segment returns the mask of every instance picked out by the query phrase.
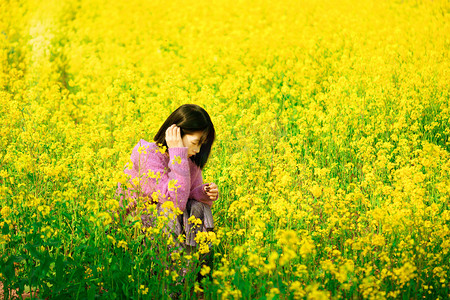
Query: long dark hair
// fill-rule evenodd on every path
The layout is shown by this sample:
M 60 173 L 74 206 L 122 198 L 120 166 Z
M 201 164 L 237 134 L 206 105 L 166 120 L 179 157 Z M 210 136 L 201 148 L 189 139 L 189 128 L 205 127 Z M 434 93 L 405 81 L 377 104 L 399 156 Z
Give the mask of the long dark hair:
M 203 134 L 200 140 L 201 145 L 200 152 L 190 158 L 196 165 L 203 169 L 209 157 L 212 145 L 215 139 L 215 129 L 208 113 L 201 107 L 195 104 L 184 104 L 178 108 L 168 117 L 154 137 L 155 144 L 161 144 L 167 147 L 167 144 L 165 140 L 165 133 L 168 127 L 174 124 L 180 128 L 181 138 L 186 134 L 192 134 L 201 130 Z

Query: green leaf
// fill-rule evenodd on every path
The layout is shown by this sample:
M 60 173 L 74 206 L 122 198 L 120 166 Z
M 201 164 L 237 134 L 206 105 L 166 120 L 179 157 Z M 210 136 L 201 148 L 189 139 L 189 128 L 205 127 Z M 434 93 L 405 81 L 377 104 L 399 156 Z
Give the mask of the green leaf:
M 29 253 L 31 256 L 32 257 L 38 260 L 41 260 L 41 255 L 36 249 L 33 245 L 29 244 L 27 244 L 26 243 L 25 248 Z
M 2 234 L 5 235 L 9 234 L 9 225 L 5 222 L 2 229 Z

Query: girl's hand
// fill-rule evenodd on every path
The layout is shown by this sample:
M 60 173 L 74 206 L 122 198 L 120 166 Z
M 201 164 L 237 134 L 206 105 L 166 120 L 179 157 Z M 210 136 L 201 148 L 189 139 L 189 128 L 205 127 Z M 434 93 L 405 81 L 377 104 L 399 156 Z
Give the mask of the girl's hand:
M 168 148 L 170 148 L 185 147 L 181 137 L 180 128 L 174 124 L 173 124 L 166 130 L 165 137 Z
M 209 196 L 210 200 L 216 200 L 218 196 L 218 186 L 214 183 L 209 183 L 208 185 L 204 186 L 204 189 L 207 195 Z

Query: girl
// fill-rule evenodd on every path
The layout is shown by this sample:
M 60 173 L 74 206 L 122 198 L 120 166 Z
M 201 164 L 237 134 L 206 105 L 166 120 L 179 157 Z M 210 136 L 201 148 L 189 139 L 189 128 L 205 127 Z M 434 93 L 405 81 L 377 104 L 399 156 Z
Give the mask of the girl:
M 215 136 L 215 129 L 207 112 L 200 106 L 193 104 L 185 104 L 176 109 L 167 119 L 154 137 L 154 142 L 148 142 L 142 139 L 137 144 L 132 151 L 131 158 L 133 165 L 130 169 L 126 169 L 125 173 L 131 176 L 130 182 L 132 189 L 124 193 L 119 184 L 118 192 L 127 197 L 133 199 L 141 198 L 145 201 L 154 201 L 157 197 L 157 206 L 158 212 L 163 211 L 161 207 L 166 201 L 171 201 L 175 208 L 179 208 L 183 213 L 169 222 L 168 229 L 174 234 L 175 241 L 180 234 L 186 234 L 185 247 L 190 250 L 197 245 L 195 238 L 198 231 L 212 231 L 214 227 L 211 206 L 218 198 L 218 186 L 214 183 L 203 183 L 202 171 L 208 159 Z M 142 215 L 141 219 L 144 227 L 152 226 L 153 220 L 147 215 Z M 202 221 L 201 226 L 194 226 L 188 221 L 191 215 Z M 136 199 L 132 204 L 127 207 L 127 212 L 136 206 Z M 122 206 L 122 196 L 119 204 Z

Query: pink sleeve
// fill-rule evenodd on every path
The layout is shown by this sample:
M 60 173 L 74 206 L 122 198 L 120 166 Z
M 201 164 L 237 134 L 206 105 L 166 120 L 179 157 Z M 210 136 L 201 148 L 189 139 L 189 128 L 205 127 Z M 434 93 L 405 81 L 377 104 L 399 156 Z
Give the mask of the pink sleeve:
M 185 210 L 190 190 L 191 183 L 188 159 L 188 147 L 179 147 L 177 148 L 168 148 L 169 156 L 169 161 L 168 166 L 161 165 L 161 162 L 157 163 L 152 160 L 149 164 L 149 169 L 156 173 L 157 171 L 161 171 L 161 179 L 160 177 L 154 191 L 160 191 L 163 199 L 158 200 L 161 202 L 172 201 L 176 207 L 180 208 L 183 212 Z M 173 189 L 169 190 L 169 185 L 175 186 Z
M 212 206 L 213 202 L 217 200 L 218 196 L 216 200 L 211 200 L 204 190 L 204 186 L 208 185 L 207 184 L 203 184 L 203 180 L 202 173 L 201 169 L 196 166 L 199 170 L 194 174 L 196 174 L 192 180 L 192 186 L 194 187 L 191 191 L 189 197 L 198 201 L 210 205 L 208 206 Z
M 157 147 L 143 140 L 141 140 L 133 149 L 131 157 L 133 164 L 132 168 L 124 171 L 131 176 L 130 182 L 133 187 L 133 192 L 128 194 L 129 197 L 134 199 L 138 196 L 151 198 L 153 192 L 160 192 L 159 202 L 163 203 L 167 201 L 171 201 L 184 212 L 186 205 L 190 189 L 190 174 L 188 162 L 187 147 L 173 148 L 168 148 L 169 158 L 168 164 L 167 159 L 164 154 L 160 153 Z M 169 190 L 169 182 L 173 186 Z M 137 184 L 133 184 L 133 178 Z M 139 177 L 139 180 L 134 179 Z M 159 178 L 154 177 L 159 176 Z
M 129 183 L 132 187 L 128 189 L 123 189 L 119 182 L 118 187 L 116 194 L 120 196 L 120 200 L 119 202 L 120 206 L 123 206 L 123 200 L 127 199 L 129 202 L 127 206 L 127 213 L 129 213 L 132 207 L 136 206 L 136 198 L 139 196 L 143 197 L 144 195 L 142 185 L 142 178 L 139 182 L 139 184 L 137 187 L 133 182 L 133 180 L 142 176 L 144 169 L 143 167 L 148 149 L 152 146 L 144 140 L 140 140 L 133 149 L 130 159 L 131 159 L 132 165 L 124 170 L 124 173 L 130 176 Z

